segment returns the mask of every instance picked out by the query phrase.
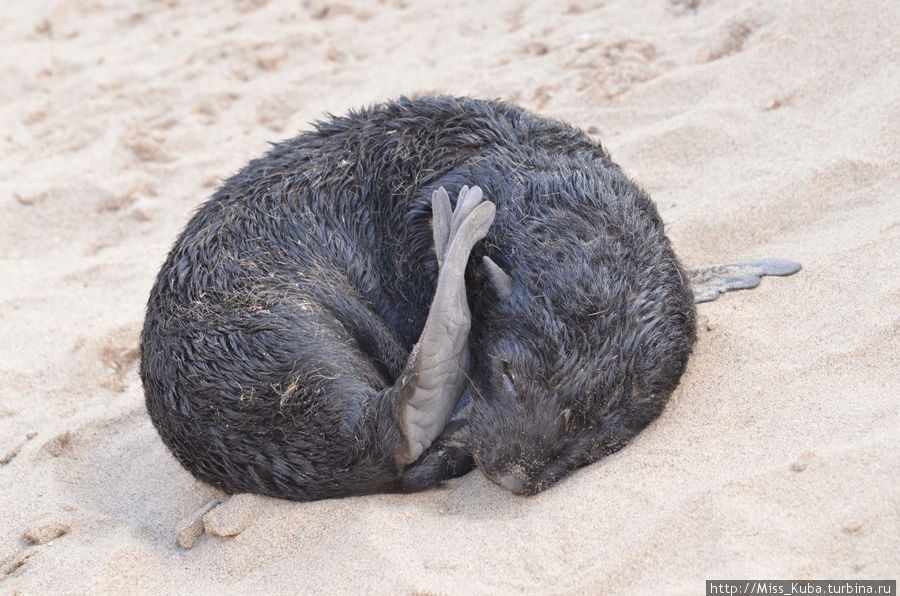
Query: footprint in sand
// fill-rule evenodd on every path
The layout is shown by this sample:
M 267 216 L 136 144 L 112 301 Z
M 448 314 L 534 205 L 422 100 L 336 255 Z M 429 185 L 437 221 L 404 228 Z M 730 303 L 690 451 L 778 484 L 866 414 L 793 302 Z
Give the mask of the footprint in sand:
M 708 49 L 701 51 L 701 61 L 706 62 L 711 62 L 743 51 L 745 45 L 748 39 L 754 31 L 758 28 L 758 24 L 751 20 L 733 20 L 724 25 L 720 30 L 712 44 Z
M 49 456 L 46 461 L 62 492 L 61 497 L 70 502 L 77 502 L 82 511 L 127 525 L 142 528 L 151 539 L 162 545 L 171 544 L 178 520 L 185 515 L 184 505 L 226 499 L 222 493 L 196 480 L 185 471 L 166 450 L 141 406 L 126 414 L 115 418 L 97 420 L 62 434 L 48 442 L 41 450 Z
M 665 71 L 664 65 L 659 61 L 659 54 L 654 44 L 637 39 L 627 39 L 608 44 L 590 41 L 576 48 L 577 54 L 566 64 L 577 73 L 576 91 L 588 92 L 592 95 L 611 98 L 624 94 L 636 85 L 657 77 Z

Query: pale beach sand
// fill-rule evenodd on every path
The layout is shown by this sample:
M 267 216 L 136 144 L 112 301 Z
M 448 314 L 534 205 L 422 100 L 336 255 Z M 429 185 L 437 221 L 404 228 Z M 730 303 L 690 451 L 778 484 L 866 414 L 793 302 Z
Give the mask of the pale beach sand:
M 439 2 L 95 1 L 5 1 L 0 8 L 0 528 L 0 593 L 510 593 L 699 594 L 711 578 L 896 578 L 900 572 L 900 32 L 900 2 L 884 1 L 624 0 L 561 2 Z M 687 372 L 664 414 L 625 449 L 530 499 L 508 494 L 475 471 L 437 491 L 303 503 L 253 498 L 251 524 L 233 539 L 203 534 L 189 551 L 177 543 L 178 523 L 220 493 L 194 480 L 167 452 L 146 415 L 137 371 L 137 338 L 149 289 L 171 243 L 197 205 L 242 164 L 326 114 L 407 95 L 431 92 L 504 99 L 591 131 L 657 202 L 676 250 L 687 267 L 770 256 L 800 260 L 803 271 L 700 306 L 699 341 Z

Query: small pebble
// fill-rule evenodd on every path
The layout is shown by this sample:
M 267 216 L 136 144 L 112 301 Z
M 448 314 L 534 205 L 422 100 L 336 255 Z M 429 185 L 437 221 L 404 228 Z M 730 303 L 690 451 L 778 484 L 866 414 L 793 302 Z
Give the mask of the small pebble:
M 63 520 L 52 518 L 46 518 L 39 521 L 30 528 L 24 534 L 25 538 L 36 544 L 44 544 L 70 531 L 72 526 Z
M 202 516 L 203 523 L 206 533 L 217 536 L 234 536 L 240 533 L 249 526 L 255 515 L 257 501 L 254 495 L 246 493 L 232 496 L 228 501 L 221 504 Z
M 802 454 L 798 460 L 791 464 L 791 469 L 795 472 L 802 472 L 806 469 L 809 462 L 811 461 L 815 454 L 811 451 L 807 451 Z
M 862 523 L 851 523 L 843 528 L 844 532 L 850 534 L 854 534 L 860 531 L 862 527 Z
M 179 524 L 177 532 L 178 541 L 181 546 L 186 549 L 190 549 L 195 545 L 197 540 L 204 533 L 204 525 L 203 516 L 214 507 L 220 503 L 218 500 L 211 500 L 182 520 Z

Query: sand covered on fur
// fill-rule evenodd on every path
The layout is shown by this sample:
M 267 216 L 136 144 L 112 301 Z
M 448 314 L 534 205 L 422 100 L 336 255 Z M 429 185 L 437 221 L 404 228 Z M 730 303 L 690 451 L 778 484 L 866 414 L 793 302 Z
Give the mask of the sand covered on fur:
M 0 593 L 345 593 L 355 590 L 398 593 L 701 593 L 707 578 L 896 578 L 900 565 L 900 124 L 900 6 L 893 0 L 854 3 L 810 0 L 777 4 L 744 0 L 447 3 L 411 2 L 281 3 L 267 0 L 123 2 L 4 2 L 0 14 L 0 446 Z M 765 257 L 797 259 L 803 271 L 699 306 L 699 341 L 687 371 L 664 414 L 624 450 L 577 472 L 548 491 L 527 499 L 507 493 L 476 471 L 431 492 L 299 503 L 256 497 L 231 498 L 193 479 L 167 452 L 146 415 L 135 365 L 146 297 L 169 247 L 198 204 L 240 166 L 324 115 L 397 97 L 437 93 L 499 98 L 588 130 L 656 201 L 676 250 L 687 267 Z

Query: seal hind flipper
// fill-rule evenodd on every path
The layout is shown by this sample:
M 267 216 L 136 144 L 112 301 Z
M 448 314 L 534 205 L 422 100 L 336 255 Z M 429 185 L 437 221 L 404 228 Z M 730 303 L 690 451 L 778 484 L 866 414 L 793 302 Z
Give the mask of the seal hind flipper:
M 754 288 L 759 284 L 762 276 L 786 276 L 798 272 L 801 267 L 800 263 L 784 259 L 767 258 L 746 262 L 697 268 L 687 271 L 695 303 L 701 303 L 715 300 L 720 294 L 730 291 Z
M 437 255 L 441 265 L 436 289 L 422 333 L 409 358 L 404 376 L 404 387 L 395 394 L 394 414 L 408 447 L 397 456 L 398 465 L 404 466 L 417 460 L 441 432 L 463 392 L 469 368 L 468 336 L 471 325 L 471 315 L 467 301 L 464 276 L 469 257 L 474 245 L 486 235 L 496 214 L 493 202 L 483 200 L 481 188 L 462 187 L 447 233 L 447 195 L 442 187 L 432 195 L 435 248 L 445 253 Z
M 441 187 L 432 194 L 432 222 L 433 236 L 436 256 L 439 267 L 443 266 L 445 256 L 450 240 L 453 214 L 448 195 L 445 188 Z

